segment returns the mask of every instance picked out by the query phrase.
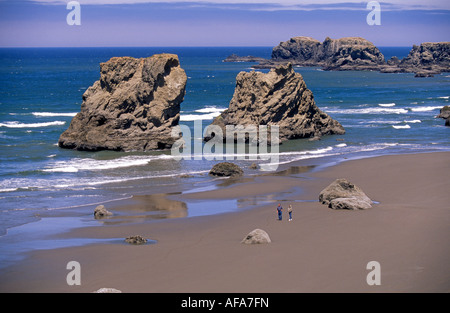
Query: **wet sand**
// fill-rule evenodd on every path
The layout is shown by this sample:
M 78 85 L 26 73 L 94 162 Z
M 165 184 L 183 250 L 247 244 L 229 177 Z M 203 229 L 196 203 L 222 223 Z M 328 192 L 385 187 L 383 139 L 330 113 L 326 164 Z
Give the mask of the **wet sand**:
M 184 216 L 183 200 L 199 201 L 206 198 L 211 203 L 229 199 L 245 198 L 244 205 L 237 212 L 188 218 L 158 219 L 131 219 L 125 223 L 106 222 L 102 225 L 80 228 L 58 236 L 66 238 L 122 238 L 138 234 L 158 242 L 154 244 L 133 246 L 119 242 L 30 252 L 26 259 L 12 266 L 0 270 L 0 292 L 91 292 L 103 287 L 115 288 L 125 292 L 256 292 L 450 292 L 450 247 L 447 242 L 450 237 L 449 174 L 450 152 L 437 153 L 388 156 L 350 161 L 318 171 L 296 175 L 266 175 L 221 187 L 215 190 L 188 194 L 176 194 L 169 198 L 180 203 L 173 214 Z M 363 211 L 334 211 L 316 201 L 320 191 L 337 178 L 346 178 L 361 188 L 373 200 L 378 202 L 372 209 Z M 239 242 L 254 228 L 261 228 L 269 234 L 272 244 L 245 246 Z M 122 203 L 121 211 L 135 212 L 146 203 L 150 206 L 165 199 L 148 195 L 133 199 L 135 206 L 130 202 Z M 67 263 L 73 260 L 81 264 L 81 286 L 70 286 L 66 284 Z M 378 261 L 381 267 L 381 286 L 369 286 L 365 280 L 370 271 L 366 267 L 369 261 Z M 252 209 L 244 209 L 252 198 L 267 198 L 272 201 Z M 281 203 L 285 210 L 282 221 L 276 220 L 276 202 Z M 293 221 L 288 221 L 286 209 L 290 203 L 293 207 Z

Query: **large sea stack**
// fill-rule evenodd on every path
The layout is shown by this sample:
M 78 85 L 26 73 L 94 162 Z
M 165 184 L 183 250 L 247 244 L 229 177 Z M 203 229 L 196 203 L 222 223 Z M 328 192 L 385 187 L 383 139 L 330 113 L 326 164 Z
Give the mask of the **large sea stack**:
M 247 72 L 241 72 L 237 75 L 235 91 L 228 108 L 219 116 L 215 118 L 212 124 L 220 126 L 223 133 L 223 139 L 226 140 L 226 126 L 231 125 L 235 126 L 240 125 L 246 126 L 251 125 L 257 126 L 262 125 L 279 125 L 279 141 L 298 138 L 319 137 L 323 135 L 344 134 L 345 131 L 341 124 L 320 110 L 315 104 L 313 93 L 308 89 L 302 76 L 293 70 L 292 64 L 288 63 L 272 69 L 267 74 L 255 71 Z
M 138 59 L 130 57 L 113 57 L 109 61 L 100 64 L 100 79 L 87 89 L 82 98 L 81 110 L 73 119 L 68 129 L 60 136 L 58 144 L 63 148 L 92 151 L 105 150 L 128 151 L 141 151 L 170 148 L 177 138 L 171 136 L 172 127 L 178 125 L 180 116 L 180 104 L 184 99 L 187 77 L 184 71 L 180 66 L 177 55 L 169 54 L 158 54 L 150 57 Z

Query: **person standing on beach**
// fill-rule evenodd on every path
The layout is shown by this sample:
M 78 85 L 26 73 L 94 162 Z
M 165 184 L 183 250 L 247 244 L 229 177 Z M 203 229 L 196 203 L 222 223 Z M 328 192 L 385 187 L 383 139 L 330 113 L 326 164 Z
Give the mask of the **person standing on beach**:
M 288 209 L 289 217 L 289 221 L 292 221 L 292 205 L 289 205 Z
M 278 214 L 278 220 L 280 220 L 281 222 L 282 218 L 282 213 L 283 207 L 282 209 L 281 204 L 278 204 L 277 210 Z

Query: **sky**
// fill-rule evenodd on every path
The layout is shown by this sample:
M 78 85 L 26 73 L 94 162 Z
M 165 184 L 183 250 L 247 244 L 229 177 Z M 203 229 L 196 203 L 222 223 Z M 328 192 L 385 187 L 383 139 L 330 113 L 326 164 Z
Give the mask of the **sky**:
M 166 1 L 148 0 L 79 0 L 81 25 L 69 25 L 66 20 L 67 15 L 74 12 L 66 7 L 69 1 L 57 0 L 0 0 L 0 47 L 90 47 L 153 46 L 274 46 L 295 36 L 308 36 L 323 41 L 326 37 L 335 38 L 357 36 L 365 38 L 378 46 L 410 46 L 424 42 L 450 41 L 450 0 L 393 0 L 379 1 L 381 25 L 369 25 L 366 19 L 371 10 L 366 8 L 369 1 L 353 0 L 340 1 L 334 0 L 173 0 Z

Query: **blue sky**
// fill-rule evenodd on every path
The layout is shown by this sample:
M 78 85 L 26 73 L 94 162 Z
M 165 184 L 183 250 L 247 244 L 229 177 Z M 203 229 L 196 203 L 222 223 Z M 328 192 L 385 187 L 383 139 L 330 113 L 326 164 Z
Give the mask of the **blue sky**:
M 81 10 L 81 25 L 68 26 L 65 19 L 70 10 L 65 9 L 68 1 L 52 0 L 0 0 L 0 47 L 79 47 L 102 46 L 273 46 L 294 36 L 309 36 L 322 41 L 327 37 L 336 38 L 351 36 L 361 36 L 371 41 L 378 46 L 409 46 L 427 41 L 450 41 L 450 1 L 446 0 L 423 1 L 413 0 L 393 0 L 381 1 L 381 26 L 369 26 L 366 22 L 366 17 L 369 12 L 366 7 L 368 1 L 352 0 L 343 1 L 331 0 L 205 0 L 189 1 L 185 0 L 169 1 L 141 0 L 80 0 Z

